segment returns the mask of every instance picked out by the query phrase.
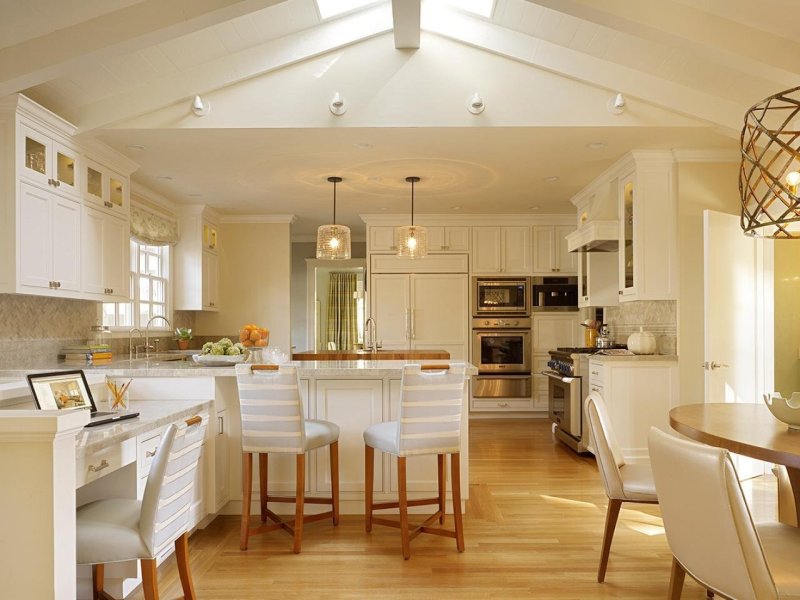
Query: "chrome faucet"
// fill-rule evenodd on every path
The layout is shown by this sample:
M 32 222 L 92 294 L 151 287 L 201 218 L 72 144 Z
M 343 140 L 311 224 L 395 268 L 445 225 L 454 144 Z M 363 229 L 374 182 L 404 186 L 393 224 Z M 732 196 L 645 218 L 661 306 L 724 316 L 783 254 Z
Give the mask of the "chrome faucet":
M 134 332 L 138 333 L 139 341 L 141 341 L 142 335 L 142 331 L 138 328 L 133 328 L 129 330 L 129 359 L 138 359 L 138 350 L 140 345 L 138 344 L 134 346 L 133 343 L 133 334 Z
M 164 316 L 160 315 L 156 315 L 151 317 L 147 323 L 145 331 L 145 354 L 146 358 L 149 358 L 149 351 L 154 348 L 150 345 L 149 338 L 149 329 L 152 322 L 157 319 L 162 319 L 167 325 L 171 332 L 172 328 L 171 322 Z M 157 345 L 155 349 L 157 350 Z
M 365 345 L 367 350 L 371 352 L 377 352 L 377 346 L 376 323 L 374 318 L 370 317 L 365 321 Z M 367 344 L 367 338 L 370 341 Z

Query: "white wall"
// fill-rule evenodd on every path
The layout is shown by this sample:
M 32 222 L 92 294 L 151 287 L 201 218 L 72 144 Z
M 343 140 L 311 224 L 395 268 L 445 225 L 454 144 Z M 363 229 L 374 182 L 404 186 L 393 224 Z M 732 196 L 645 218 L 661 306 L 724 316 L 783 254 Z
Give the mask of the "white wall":
M 779 391 L 786 397 L 800 390 L 800 305 L 797 300 L 800 296 L 800 242 L 796 240 L 775 240 L 774 245 L 774 382 L 775 391 Z

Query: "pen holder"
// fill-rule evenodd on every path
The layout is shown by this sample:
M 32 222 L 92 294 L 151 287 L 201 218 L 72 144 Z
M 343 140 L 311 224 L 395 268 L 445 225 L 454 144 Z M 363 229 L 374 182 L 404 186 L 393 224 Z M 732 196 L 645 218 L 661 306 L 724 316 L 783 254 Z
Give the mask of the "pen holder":
M 109 390 L 109 403 L 111 411 L 125 411 L 130 409 L 130 401 L 128 391 L 132 379 L 126 380 L 107 380 L 106 384 Z

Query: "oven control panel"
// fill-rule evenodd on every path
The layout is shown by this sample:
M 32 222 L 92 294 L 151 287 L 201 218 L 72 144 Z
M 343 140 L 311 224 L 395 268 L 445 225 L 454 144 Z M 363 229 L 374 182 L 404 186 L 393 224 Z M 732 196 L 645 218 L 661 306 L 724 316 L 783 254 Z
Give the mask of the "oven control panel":
M 574 364 L 570 361 L 565 361 L 554 359 L 548 360 L 547 366 L 555 371 L 564 375 L 570 376 L 574 375 Z

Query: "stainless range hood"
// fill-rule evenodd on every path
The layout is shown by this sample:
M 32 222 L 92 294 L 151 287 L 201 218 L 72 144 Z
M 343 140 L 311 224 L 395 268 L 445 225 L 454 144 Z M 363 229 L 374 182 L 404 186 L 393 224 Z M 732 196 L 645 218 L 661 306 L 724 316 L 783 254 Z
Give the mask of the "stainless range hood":
M 567 244 L 569 252 L 614 252 L 618 251 L 619 243 L 619 221 L 615 220 L 605 220 L 601 221 L 588 221 L 583 224 L 574 232 L 566 236 Z

